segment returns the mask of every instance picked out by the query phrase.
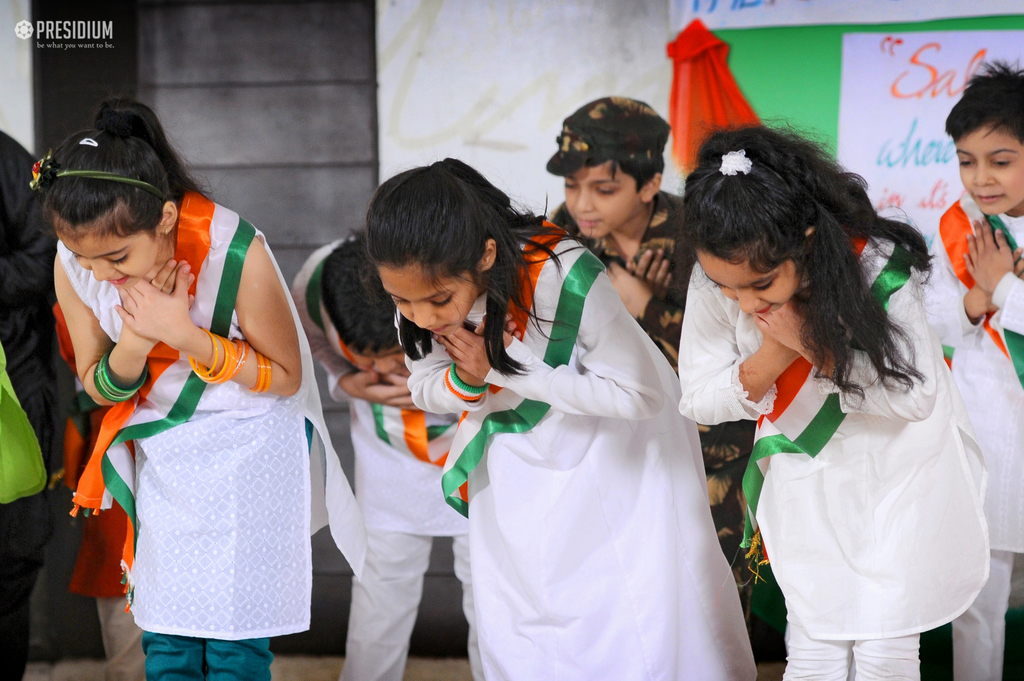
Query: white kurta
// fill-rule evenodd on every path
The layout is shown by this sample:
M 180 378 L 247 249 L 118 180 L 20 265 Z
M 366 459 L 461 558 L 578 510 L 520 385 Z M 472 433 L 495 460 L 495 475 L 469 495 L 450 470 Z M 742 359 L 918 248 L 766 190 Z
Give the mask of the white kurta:
M 378 436 L 371 406 L 369 402 L 350 398 L 339 385 L 339 379 L 356 370 L 344 357 L 338 342 L 337 332 L 329 318 L 322 312 L 323 331 L 310 317 L 307 305 L 307 288 L 315 268 L 341 244 L 341 239 L 320 248 L 309 257 L 292 283 L 292 295 L 313 356 L 327 372 L 330 393 L 333 399 L 350 405 L 350 427 L 355 456 L 355 485 L 356 497 L 368 529 L 431 536 L 451 536 L 468 533 L 468 521 L 445 503 L 441 487 L 442 467 L 418 459 L 393 447 Z M 428 426 L 452 423 L 456 417 L 450 414 L 440 415 L 427 413 L 426 418 Z M 398 340 L 396 331 L 395 342 L 397 348 Z
M 926 291 L 929 319 L 942 343 L 955 349 L 952 371 L 972 422 L 989 471 L 985 505 L 992 549 L 1024 553 L 1024 390 L 1011 362 L 995 344 L 981 323 L 972 325 L 964 312 L 963 299 L 968 289 L 957 278 L 941 241 L 937 238 L 934 247 L 933 271 Z M 991 321 L 993 327 L 1024 334 L 1024 282 L 1009 272 L 999 284 L 993 296 L 994 303 L 1000 308 Z M 1013 218 L 1003 215 L 1002 219 L 1019 244 L 1024 244 L 1024 217 Z
M 852 640 L 896 637 L 921 632 L 951 621 L 969 606 L 988 577 L 988 536 L 981 503 L 985 479 L 984 466 L 967 415 L 943 358 L 940 344 L 927 323 L 920 275 L 916 273 L 890 300 L 889 315 L 906 333 L 910 344 L 901 346 L 925 378 L 908 391 L 881 387 L 865 355 L 858 353 L 851 378 L 865 387 L 863 400 L 840 393 L 840 406 L 847 417 L 816 458 L 790 453 L 772 455 L 758 504 L 757 518 L 774 574 L 786 598 L 789 617 L 816 638 Z M 751 403 L 738 380 L 738 366 L 761 346 L 762 336 L 752 319 L 708 280 L 698 264 L 691 279 L 684 319 L 679 369 L 683 393 L 680 411 L 701 423 L 716 423 L 771 413 L 775 387 L 759 403 Z M 820 390 L 834 392 L 831 381 L 817 380 Z
M 669 364 L 623 306 L 607 275 L 601 272 L 587 296 L 577 340 L 568 365 L 552 369 L 517 339 L 509 348 L 510 355 L 527 366 L 524 376 L 504 377 L 491 370 L 486 380 L 522 397 L 547 402 L 552 408 L 529 433 L 496 435 L 468 481 L 471 561 L 481 653 L 488 680 L 753 679 L 756 673 L 732 575 L 721 552 L 712 523 L 695 424 L 675 414 L 678 385 Z M 443 374 L 451 362 L 438 343 L 427 357 L 411 364 L 413 398 L 420 407 L 436 412 L 478 411 L 488 400 L 467 404 L 446 389 Z M 554 285 L 538 286 L 534 299 L 552 308 L 561 288 L 561 275 Z M 475 323 L 482 319 L 484 299 L 479 300 L 468 318 Z
M 233 382 L 207 386 L 190 420 L 156 435 L 136 441 L 135 488 L 138 540 L 132 575 L 135 590 L 132 611 L 140 628 L 151 632 L 231 640 L 276 636 L 303 631 L 309 628 L 312 576 L 310 536 L 312 516 L 326 520 L 324 511 L 311 505 L 310 452 L 306 432 L 307 418 L 326 439 L 307 343 L 300 337 L 304 381 L 297 395 L 287 398 L 254 393 Z M 358 575 L 365 556 L 365 529 L 329 441 L 316 440 L 319 475 L 327 475 L 327 489 L 318 489 L 315 498 L 330 511 L 332 533 Z M 123 323 L 113 308 L 121 302 L 114 285 L 96 280 L 61 243 L 57 254 L 79 298 L 92 310 L 105 333 L 116 343 Z M 211 251 L 226 248 L 232 233 L 219 227 L 237 224 L 237 215 L 217 205 L 211 229 Z M 233 312 L 229 337 L 244 339 Z

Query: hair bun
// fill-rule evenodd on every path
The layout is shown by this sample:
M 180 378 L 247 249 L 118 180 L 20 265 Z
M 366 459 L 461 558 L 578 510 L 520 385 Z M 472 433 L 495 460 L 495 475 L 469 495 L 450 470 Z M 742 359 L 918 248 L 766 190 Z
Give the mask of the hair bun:
M 102 110 L 99 115 L 96 122 L 96 129 L 109 133 L 122 138 L 126 138 L 131 137 L 133 132 L 135 115 L 131 112 L 121 111 L 108 107 Z

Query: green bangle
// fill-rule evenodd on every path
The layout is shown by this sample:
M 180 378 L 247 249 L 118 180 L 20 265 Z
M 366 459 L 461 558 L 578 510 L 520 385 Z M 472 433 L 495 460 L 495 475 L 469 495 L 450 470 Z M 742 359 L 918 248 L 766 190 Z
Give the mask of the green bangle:
M 488 388 L 488 384 L 481 386 L 473 386 L 466 383 L 459 378 L 456 365 L 453 363 L 450 368 L 450 376 L 455 387 L 465 392 L 475 395 L 484 393 Z
M 94 374 L 94 384 L 101 397 L 110 402 L 123 402 L 131 398 L 144 384 L 148 376 L 148 364 L 144 366 L 143 372 L 135 383 L 130 386 L 119 385 L 110 374 L 109 360 L 112 350 L 103 356 L 97 364 Z

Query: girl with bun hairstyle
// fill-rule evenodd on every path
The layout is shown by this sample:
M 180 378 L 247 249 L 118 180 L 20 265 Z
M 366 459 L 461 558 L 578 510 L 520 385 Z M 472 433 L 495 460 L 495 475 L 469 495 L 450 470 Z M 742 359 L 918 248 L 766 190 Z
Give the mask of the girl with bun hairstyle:
M 359 575 L 366 547 L 362 520 L 327 435 L 313 373 L 311 356 L 285 285 L 263 235 L 235 213 L 207 198 L 170 145 L 154 112 L 138 102 L 114 98 L 101 104 L 93 129 L 75 133 L 36 166 L 33 186 L 44 192 L 44 213 L 60 240 L 54 269 L 56 289 L 74 347 L 78 376 L 93 400 L 112 407 L 103 421 L 97 446 L 75 493 L 75 510 L 99 511 L 115 501 L 128 513 L 129 525 L 122 566 L 132 613 L 142 629 L 148 679 L 270 679 L 269 637 L 303 631 L 309 627 L 311 587 L 310 537 L 325 501 L 333 538 Z
M 769 563 L 787 601 L 788 665 L 783 679 L 846 679 L 852 656 L 859 680 L 919 679 L 919 633 L 953 620 L 970 605 L 988 576 L 988 535 L 981 504 L 985 482 L 984 464 L 963 404 L 926 317 L 922 290 L 930 262 L 924 239 L 911 226 L 883 218 L 874 211 L 861 177 L 845 172 L 813 144 L 785 131 L 756 127 L 712 134 L 699 151 L 699 166 L 686 179 L 684 228 L 698 259 L 687 296 L 679 363 L 683 415 L 709 425 L 743 418 L 759 421 L 754 448 L 744 480 L 749 515 L 744 542 L 757 556 L 755 571 Z

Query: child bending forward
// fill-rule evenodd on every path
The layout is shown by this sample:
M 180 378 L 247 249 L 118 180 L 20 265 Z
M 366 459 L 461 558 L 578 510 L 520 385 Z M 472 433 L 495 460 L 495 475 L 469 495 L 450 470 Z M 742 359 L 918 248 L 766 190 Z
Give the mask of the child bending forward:
M 45 191 L 44 211 L 61 241 L 54 268 L 56 289 L 73 345 L 79 380 L 96 403 L 112 406 L 104 417 L 94 452 L 76 488 L 75 503 L 90 510 L 108 508 L 114 498 L 130 519 L 123 563 L 135 622 L 143 631 L 147 678 L 270 681 L 269 637 L 303 631 L 309 628 L 312 578 L 310 538 L 312 510 L 329 510 L 332 535 L 359 575 L 367 546 L 361 515 L 326 434 L 309 351 L 280 273 L 262 235 L 239 215 L 204 197 L 171 147 L 153 111 L 134 101 L 113 99 L 102 106 L 93 129 L 73 135 L 36 167 L 36 187 Z M 311 487 L 310 468 L 319 473 Z
M 759 431 L 743 483 L 749 510 L 745 544 L 762 549 L 785 596 L 788 613 L 788 662 L 784 679 L 846 679 L 851 656 L 856 660 L 857 680 L 919 679 L 919 633 L 950 621 L 967 608 L 988 576 L 988 536 L 981 504 L 985 469 L 964 407 L 925 314 L 922 283 L 930 266 L 924 240 L 912 227 L 877 216 L 859 178 L 842 171 L 813 145 L 780 130 L 752 128 L 714 134 L 701 149 L 698 168 L 686 180 L 685 225 L 700 262 L 690 281 L 679 362 L 683 414 L 704 423 L 757 418 Z
M 410 388 L 416 405 L 429 412 L 464 412 L 446 463 L 441 488 L 450 505 L 469 517 L 470 553 L 481 655 L 487 679 L 754 679 L 755 671 L 736 591 L 713 527 L 695 425 L 674 412 L 679 392 L 671 367 L 624 307 L 598 260 L 560 229 L 511 207 L 509 198 L 466 164 L 449 159 L 395 176 L 378 189 L 369 209 L 367 239 L 370 256 L 401 313 L 400 337 L 411 362 Z

